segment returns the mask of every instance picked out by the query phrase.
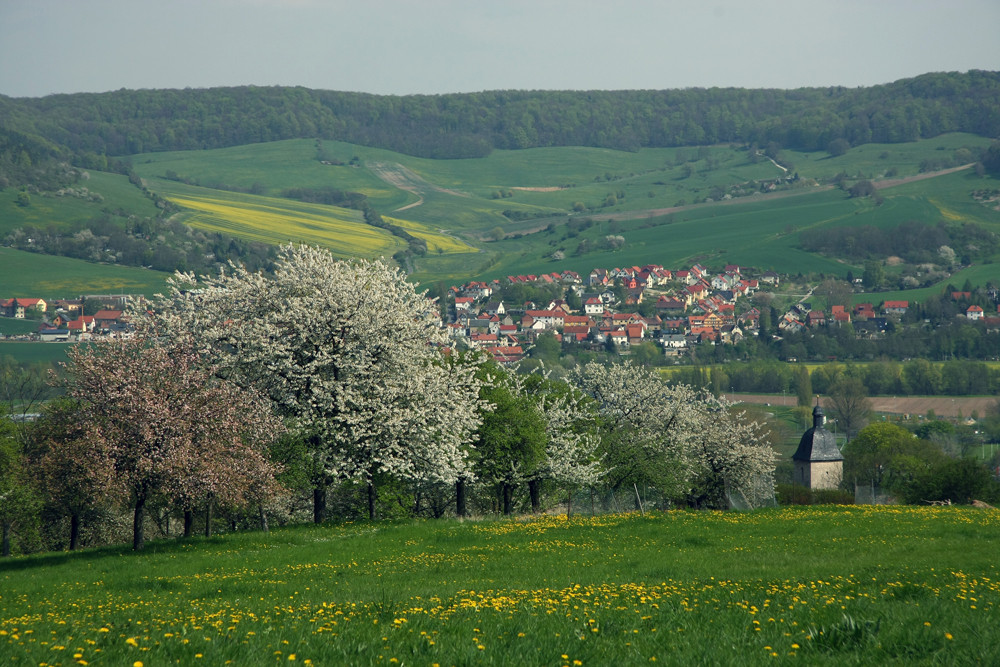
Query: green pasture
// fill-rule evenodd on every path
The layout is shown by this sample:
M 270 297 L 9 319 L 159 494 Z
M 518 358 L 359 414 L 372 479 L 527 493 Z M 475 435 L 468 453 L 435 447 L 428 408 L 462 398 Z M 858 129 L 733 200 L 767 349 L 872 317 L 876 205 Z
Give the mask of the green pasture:
M 0 357 L 8 356 L 22 364 L 30 364 L 41 363 L 46 364 L 67 361 L 66 353 L 71 343 L 4 341 L 0 341 Z M 37 326 L 31 331 L 37 330 Z
M 890 178 L 902 178 L 919 174 L 922 161 L 954 156 L 956 150 L 967 147 L 974 153 L 989 146 L 993 139 L 965 133 L 950 133 L 930 139 L 900 144 L 868 144 L 852 148 L 842 156 L 834 157 L 825 152 L 805 153 L 794 151 L 784 151 L 784 156 L 794 164 L 793 169 L 803 177 L 822 179 L 830 179 L 840 173 L 845 173 L 852 178 L 878 179 L 886 178 L 887 172 L 893 169 L 898 173 Z
M 404 245 L 385 231 L 363 227 L 357 212 L 296 202 L 275 197 L 288 187 L 324 187 L 363 192 L 383 215 L 428 241 L 431 253 L 416 260 L 415 278 L 423 282 L 464 280 L 570 269 L 582 273 L 598 266 L 657 263 L 676 268 L 698 261 L 710 265 L 734 263 L 793 274 L 857 275 L 863 267 L 798 250 L 800 232 L 825 226 L 870 225 L 886 228 L 914 219 L 927 222 L 967 220 L 1000 230 L 1000 213 L 972 200 L 971 190 L 996 185 L 969 170 L 883 189 L 881 206 L 868 199 L 850 199 L 841 191 L 811 184 L 843 172 L 853 177 L 878 177 L 893 168 L 899 178 L 916 175 L 923 160 L 948 155 L 963 147 L 980 149 L 988 140 L 965 134 L 953 134 L 909 144 L 860 146 L 835 159 L 826 153 L 787 155 L 801 179 L 795 189 L 775 195 L 753 195 L 722 202 L 692 205 L 714 189 L 782 175 L 768 159 L 751 160 L 744 146 L 640 150 L 635 153 L 580 147 L 495 151 L 483 159 L 432 160 L 333 141 L 322 141 L 323 154 L 344 164 L 323 166 L 317 159 L 316 140 L 294 140 L 213 150 L 133 155 L 134 169 L 162 196 L 210 201 L 216 210 L 185 211 L 182 219 L 197 227 L 277 244 L 293 240 L 321 243 L 346 256 L 391 255 Z M 79 203 L 47 200 L 34 206 L 0 217 L 0 227 L 21 225 L 27 215 L 56 220 L 81 219 L 81 212 L 55 209 Z M 121 176 L 92 173 L 89 184 L 106 189 L 108 203 L 119 198 L 133 208 L 152 205 Z M 992 274 L 983 264 L 950 279 L 983 284 Z M 599 223 L 571 236 L 564 223 L 586 217 Z M 613 251 L 599 249 L 605 235 L 624 235 L 625 247 Z M 212 186 L 262 189 L 264 197 L 213 189 Z M 163 178 L 169 170 L 201 184 L 198 188 Z M 886 298 L 924 299 L 935 287 Z M 12 191 L 0 192 L 0 207 L 15 208 Z M 495 227 L 501 227 L 509 237 L 497 243 L 489 240 Z M 530 217 L 516 221 L 502 215 L 506 208 Z M 626 195 L 612 206 L 601 206 L 609 194 Z M 576 252 L 581 240 L 591 241 L 591 248 L 581 256 Z M 573 212 L 577 201 L 594 210 Z M 563 252 L 563 260 L 550 259 L 555 251 Z
M 53 299 L 58 298 L 72 298 L 86 294 L 142 294 L 149 295 L 164 291 L 167 273 L 139 268 L 93 263 L 71 258 L 38 254 L 0 246 L 0 294 L 5 298 L 17 297 Z
M 1000 512 L 956 507 L 831 507 L 827 506 L 743 512 L 679 512 L 585 516 L 554 515 L 524 520 L 440 521 L 302 526 L 263 533 L 236 533 L 209 539 L 153 541 L 143 554 L 115 548 L 14 558 L 0 564 L 0 658 L 7 664 L 224 664 L 381 665 L 482 664 L 627 665 L 650 664 L 997 664 L 1000 647 L 994 616 L 1000 603 L 1000 576 L 993 546 L 1000 537 Z
M 26 319 L 18 319 L 10 317 L 0 317 L 0 335 L 5 335 L 9 336 L 33 333 L 38 330 L 40 322 L 36 320 Z
M 162 179 L 169 170 L 175 172 L 179 177 L 189 179 L 209 188 L 220 184 L 248 189 L 258 184 L 264 187 L 264 194 L 275 196 L 290 188 L 317 188 L 330 187 L 341 190 L 359 192 L 369 197 L 375 207 L 384 213 L 416 201 L 416 197 L 389 185 L 365 168 L 346 164 L 356 155 L 363 161 L 398 161 L 400 155 L 388 151 L 329 141 L 323 141 L 324 151 L 341 161 L 344 165 L 324 165 L 318 160 L 315 140 L 299 139 L 201 151 L 160 152 L 132 156 L 135 171 L 145 179 Z
M 1000 285 L 1000 263 L 989 263 L 970 266 L 957 271 L 948 278 L 928 287 L 906 290 L 879 292 L 873 292 L 857 294 L 852 299 L 852 303 L 870 303 L 877 305 L 887 300 L 906 300 L 919 303 L 930 296 L 940 294 L 947 289 L 948 285 L 952 285 L 960 289 L 967 279 L 973 286 L 983 286 L 990 282 Z
M 53 225 L 61 226 L 79 222 L 84 222 L 102 214 L 105 209 L 124 209 L 141 216 L 154 216 L 158 213 L 155 204 L 129 183 L 127 177 L 117 174 L 89 171 L 89 178 L 80 180 L 74 187 L 78 188 L 85 187 L 92 192 L 101 194 L 104 201 L 96 202 L 70 196 L 57 196 L 53 193 L 30 194 L 30 205 L 21 207 L 15 203 L 19 190 L 12 188 L 0 190 L 0 240 L 12 230 L 28 225 L 43 229 Z

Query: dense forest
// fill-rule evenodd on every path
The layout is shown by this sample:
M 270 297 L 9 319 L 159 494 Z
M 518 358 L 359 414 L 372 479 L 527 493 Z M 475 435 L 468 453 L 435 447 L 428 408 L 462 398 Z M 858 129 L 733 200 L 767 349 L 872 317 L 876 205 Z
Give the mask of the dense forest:
M 314 90 L 298 87 L 245 87 L 172 90 L 122 90 L 106 93 L 53 95 L 41 98 L 0 98 L 0 172 L 15 173 L 23 155 L 72 154 L 80 167 L 101 168 L 106 158 L 152 151 L 206 149 L 295 138 L 316 137 L 378 147 L 434 159 L 484 156 L 492 150 L 552 146 L 592 146 L 634 151 L 644 147 L 689 146 L 733 142 L 808 151 L 833 150 L 869 143 L 899 143 L 957 131 L 1000 137 L 1000 72 L 972 71 L 965 73 L 934 73 L 879 86 L 860 88 L 744 89 L 730 88 L 624 91 L 495 91 L 463 94 L 393 96 Z

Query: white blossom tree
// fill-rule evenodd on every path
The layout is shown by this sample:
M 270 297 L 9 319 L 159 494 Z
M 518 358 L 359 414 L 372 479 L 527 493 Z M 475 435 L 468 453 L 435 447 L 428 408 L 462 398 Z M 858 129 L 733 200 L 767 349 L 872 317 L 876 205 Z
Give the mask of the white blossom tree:
M 441 348 L 448 342 L 435 304 L 416 291 L 403 272 L 381 260 L 338 261 L 325 249 L 290 244 L 281 248 L 273 274 L 255 273 L 237 265 L 213 278 L 179 274 L 172 280 L 170 293 L 153 301 L 154 320 L 174 337 L 190 337 L 232 380 L 263 389 L 308 445 L 316 522 L 324 519 L 326 486 L 336 481 L 353 480 L 367 484 L 370 516 L 375 518 L 378 481 L 385 478 L 452 483 L 469 472 L 468 445 L 480 419 L 475 366 L 443 363 Z
M 761 475 L 773 481 L 774 456 L 758 425 L 734 415 L 725 401 L 696 391 L 685 385 L 668 386 L 655 371 L 628 364 L 605 366 L 592 362 L 576 371 L 574 379 L 584 393 L 594 398 L 600 406 L 604 453 L 608 470 L 605 478 L 612 490 L 641 484 L 654 486 L 668 498 L 687 497 L 698 483 L 717 478 L 735 489 L 758 483 Z
M 546 439 L 544 460 L 535 473 L 529 480 L 529 490 L 533 507 L 537 512 L 540 482 L 546 478 L 567 489 L 571 499 L 574 488 L 581 486 L 589 486 L 598 482 L 604 473 L 603 460 L 598 449 L 601 443 L 597 425 L 598 405 L 578 389 L 564 382 L 552 380 L 534 373 L 527 377 L 523 384 L 526 391 L 535 398 L 538 408 L 544 419 Z

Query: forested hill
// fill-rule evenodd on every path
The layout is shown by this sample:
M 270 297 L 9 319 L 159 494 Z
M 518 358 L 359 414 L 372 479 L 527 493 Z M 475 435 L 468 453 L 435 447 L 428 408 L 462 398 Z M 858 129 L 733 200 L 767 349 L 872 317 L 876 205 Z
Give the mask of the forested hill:
M 464 94 L 393 96 L 314 90 L 298 87 L 253 87 L 171 90 L 125 90 L 96 94 L 53 95 L 41 98 L 0 98 L 0 129 L 10 145 L 13 136 L 31 142 L 36 149 L 54 144 L 78 156 L 117 156 L 152 151 L 213 148 L 294 138 L 327 138 L 433 158 L 481 157 L 492 150 L 550 146 L 585 146 L 630 149 L 736 142 L 809 151 L 860 145 L 868 142 L 897 143 L 959 131 L 994 137 L 1000 136 L 1000 72 L 972 71 L 965 73 L 935 73 L 866 88 L 741 89 L 731 88 L 627 91 L 496 91 Z

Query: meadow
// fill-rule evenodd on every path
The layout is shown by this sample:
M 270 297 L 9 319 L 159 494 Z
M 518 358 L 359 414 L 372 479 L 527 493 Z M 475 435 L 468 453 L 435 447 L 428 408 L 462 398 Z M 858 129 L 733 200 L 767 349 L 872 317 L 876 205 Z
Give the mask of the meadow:
M 522 520 L 420 521 L 302 526 L 263 533 L 234 533 L 213 538 L 154 542 L 141 554 L 114 548 L 14 558 L 0 563 L 0 658 L 7 664 L 287 664 L 324 665 L 363 664 L 701 664 L 997 664 L 1000 654 L 993 615 L 1000 600 L 1000 579 L 993 546 L 1000 537 L 1000 511 L 953 507 L 817 507 L 744 512 L 678 512 L 587 516 L 554 515 Z
M 331 141 L 296 140 L 223 149 L 133 156 L 136 167 L 153 189 L 171 198 L 182 184 L 161 179 L 168 170 L 205 185 L 221 181 L 244 189 L 254 186 L 273 197 L 287 187 L 326 187 L 363 192 L 383 215 L 406 228 L 422 227 L 470 245 L 438 246 L 428 237 L 431 253 L 418 260 L 414 277 L 423 282 L 493 278 L 508 275 L 650 263 L 681 266 L 698 261 L 708 264 L 734 263 L 791 273 L 822 273 L 845 276 L 848 271 L 860 272 L 860 266 L 804 252 L 798 246 L 798 232 L 815 227 L 855 225 L 894 226 L 909 220 L 968 220 L 1000 229 L 1000 214 L 972 200 L 968 193 L 984 183 L 970 171 L 884 188 L 882 204 L 848 199 L 843 192 L 816 185 L 844 172 L 852 178 L 905 178 L 919 175 L 922 162 L 987 145 L 989 140 L 965 134 L 952 134 L 909 144 L 859 146 L 836 158 L 824 153 L 788 153 L 802 181 L 790 192 L 742 197 L 724 202 L 694 204 L 713 193 L 742 183 L 778 178 L 785 173 L 764 157 L 753 160 L 742 146 L 640 150 L 634 153 L 581 147 L 539 148 L 517 151 L 494 151 L 483 159 L 433 160 Z M 231 216 L 226 232 L 263 238 L 252 217 Z M 625 248 L 611 251 L 599 248 L 609 233 L 626 237 Z M 566 223 L 590 218 L 598 223 L 583 232 L 568 233 Z M 497 226 L 506 232 L 508 238 L 495 243 L 488 239 Z M 988 279 L 980 270 L 969 273 L 975 284 Z M 341 164 L 320 164 L 319 152 Z M 580 240 L 592 243 L 585 253 L 577 253 Z M 290 237 L 282 230 L 270 240 Z M 551 259 L 560 250 L 566 259 Z M 525 219 L 509 219 L 505 211 Z
M 655 263 L 675 268 L 699 262 L 709 265 L 733 263 L 787 273 L 860 274 L 863 266 L 801 251 L 798 238 L 802 230 L 832 226 L 871 225 L 884 228 L 912 220 L 928 222 L 966 220 L 1000 231 L 1000 212 L 973 200 L 972 190 L 993 187 L 994 180 L 977 176 L 972 169 L 913 182 L 925 162 L 969 154 L 989 144 L 989 139 L 966 134 L 951 134 L 907 144 L 858 146 L 835 158 L 825 152 L 784 154 L 800 180 L 788 191 L 735 197 L 730 201 L 703 202 L 747 183 L 779 178 L 786 173 L 762 155 L 754 159 L 743 145 L 652 149 L 630 152 L 580 147 L 537 148 L 518 151 L 497 150 L 481 159 L 432 160 L 342 142 L 301 139 L 197 151 L 151 153 L 131 156 L 133 168 L 151 190 L 185 208 L 178 217 L 194 227 L 276 244 L 294 241 L 323 244 L 340 256 L 388 256 L 407 246 L 386 230 L 365 226 L 358 211 L 298 202 L 280 197 L 287 188 L 332 188 L 363 193 L 386 220 L 427 241 L 429 253 L 415 259 L 413 278 L 424 283 L 500 278 L 507 275 Z M 149 215 L 156 212 L 152 202 L 122 176 L 92 172 L 85 185 L 105 198 L 101 203 L 33 195 L 30 207 L 17 207 L 13 189 L 0 192 L 0 234 L 23 225 L 64 225 L 89 219 L 109 207 Z M 844 192 L 827 185 L 838 173 L 857 178 L 887 179 L 880 206 L 868 199 L 849 199 Z M 979 285 L 997 277 L 989 263 L 965 269 L 950 280 Z M 920 290 L 862 297 L 918 299 L 944 288 L 944 284 Z M 623 235 L 625 246 L 611 251 L 602 246 L 607 235 Z M 0 285 L 21 279 L 0 262 Z M 507 238 L 492 241 L 498 227 Z
M 0 246 L 0 298 L 20 297 L 53 299 L 58 298 L 72 298 L 86 294 L 140 294 L 149 295 L 165 291 L 167 273 L 146 269 L 108 264 L 97 264 L 65 257 L 45 255 Z
M 28 225 L 46 230 L 50 225 L 63 226 L 84 222 L 102 214 L 107 207 L 127 210 L 139 216 L 155 216 L 158 212 L 153 202 L 128 182 L 127 176 L 103 172 L 89 171 L 86 178 L 76 183 L 75 188 L 84 188 L 101 196 L 101 201 L 96 201 L 78 197 L 34 194 L 30 196 L 30 205 L 25 207 L 19 206 L 15 203 L 18 192 L 15 188 L 0 190 L 0 240 L 14 229 Z
M 50 364 L 68 361 L 67 351 L 71 348 L 69 343 L 32 342 L 12 341 L 0 341 L 0 357 L 8 356 L 21 364 Z M 37 324 L 32 330 L 37 331 Z

